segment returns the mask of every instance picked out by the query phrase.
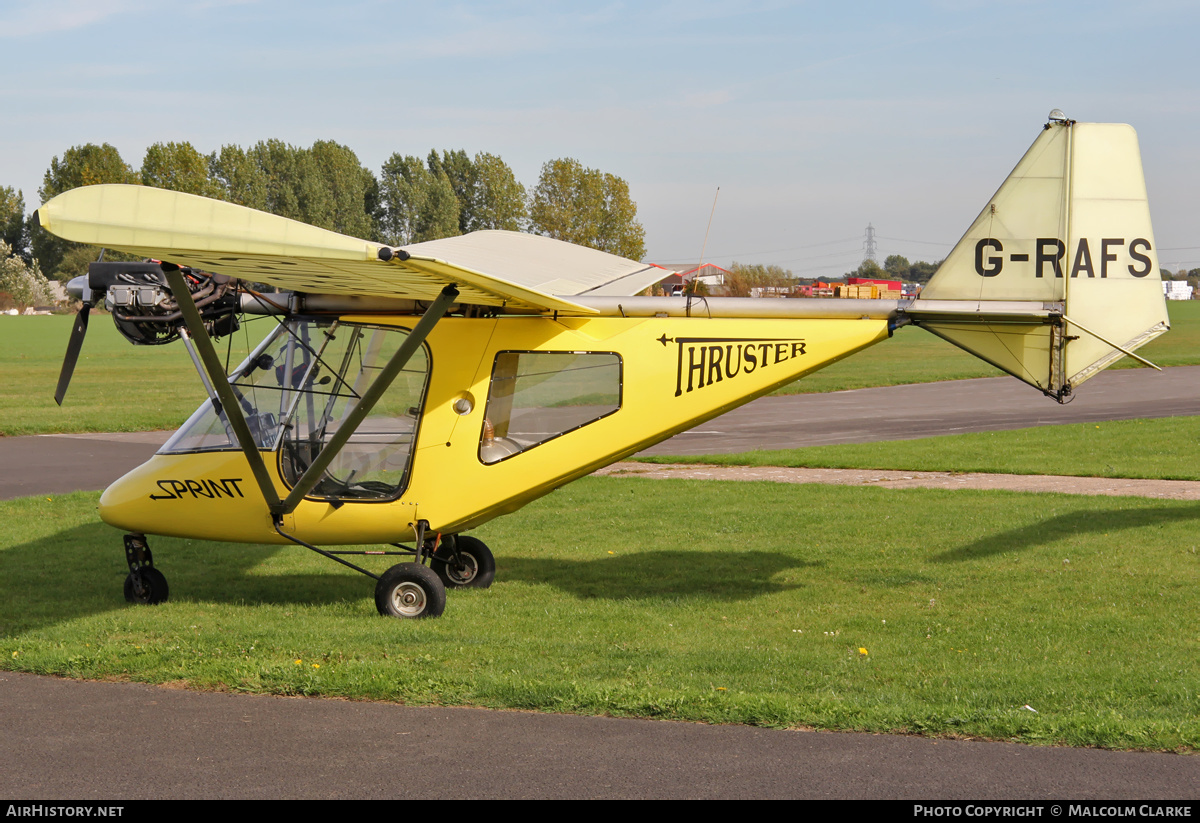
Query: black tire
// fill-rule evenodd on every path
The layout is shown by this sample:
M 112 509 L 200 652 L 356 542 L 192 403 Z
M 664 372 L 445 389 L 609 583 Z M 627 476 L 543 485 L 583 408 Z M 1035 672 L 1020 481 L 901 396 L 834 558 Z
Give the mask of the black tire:
M 385 616 L 409 619 L 441 616 L 446 603 L 446 588 L 436 574 L 428 568 L 414 562 L 405 562 L 392 567 L 381 576 L 376 586 L 375 601 L 379 613 Z
M 166 602 L 169 596 L 169 588 L 165 576 L 154 567 L 140 569 L 143 592 L 141 597 L 136 594 L 132 572 L 127 576 L 124 583 L 124 597 L 127 602 L 145 605 L 153 605 Z
M 456 565 L 454 561 L 454 553 L 449 546 L 442 546 L 433 556 L 431 566 L 447 588 L 489 588 L 495 577 L 495 561 L 492 552 L 482 541 L 473 537 L 458 535 L 456 541 L 461 563 Z

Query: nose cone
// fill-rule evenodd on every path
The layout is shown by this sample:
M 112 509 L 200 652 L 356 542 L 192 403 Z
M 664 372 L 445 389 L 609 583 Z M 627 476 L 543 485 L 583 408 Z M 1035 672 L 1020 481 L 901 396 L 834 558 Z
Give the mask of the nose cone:
M 276 542 L 282 540 L 275 534 L 271 515 L 255 485 L 245 457 L 241 452 L 223 451 L 207 453 L 160 454 L 122 477 L 107 488 L 100 498 L 99 515 L 105 523 L 128 532 L 237 542 Z
M 107 524 L 125 531 L 137 533 L 162 533 L 160 529 L 154 528 L 159 518 L 152 504 L 151 496 L 157 489 L 154 473 L 148 468 L 154 463 L 154 459 L 126 474 L 107 487 L 101 496 L 98 507 L 99 516 Z

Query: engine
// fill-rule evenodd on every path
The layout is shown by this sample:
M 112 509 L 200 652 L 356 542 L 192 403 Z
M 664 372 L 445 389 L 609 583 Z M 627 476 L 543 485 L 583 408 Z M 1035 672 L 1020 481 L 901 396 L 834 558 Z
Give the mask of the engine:
M 120 333 L 132 343 L 140 345 L 162 345 L 177 339 L 185 323 L 177 301 L 169 290 L 161 264 L 153 262 L 132 263 L 118 262 L 90 263 L 87 278 L 93 302 L 103 295 L 105 309 L 109 310 Z M 210 337 L 214 339 L 230 334 L 239 328 L 239 298 L 236 280 L 219 274 L 212 274 L 189 268 L 180 268 L 181 273 Z

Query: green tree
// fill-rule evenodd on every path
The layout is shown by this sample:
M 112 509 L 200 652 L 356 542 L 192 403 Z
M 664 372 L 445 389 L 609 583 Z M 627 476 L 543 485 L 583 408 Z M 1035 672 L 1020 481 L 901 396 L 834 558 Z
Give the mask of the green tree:
M 511 168 L 498 156 L 485 153 L 476 153 L 474 160 L 476 178 L 468 231 L 487 229 L 498 229 L 516 231 L 524 230 L 528 222 L 527 197 L 525 187 L 517 181 Z
M 0 187 L 0 239 L 10 247 L 12 253 L 17 255 L 28 264 L 33 261 L 29 244 L 29 227 L 26 221 L 23 193 L 10 187 Z
M 48 282 L 41 272 L 36 261 L 29 264 L 13 253 L 13 248 L 6 242 L 0 239 L 0 292 L 6 293 L 18 308 L 36 305 L 49 305 L 53 299 Z
M 323 228 L 366 239 L 375 239 L 379 196 L 378 184 L 371 172 L 360 164 L 353 150 L 331 141 L 318 141 L 310 148 L 295 147 L 275 139 L 260 142 L 246 152 L 235 146 L 228 146 L 209 158 L 209 168 L 225 196 L 235 202 Z
M 139 175 L 124 162 L 116 148 L 106 143 L 101 145 L 87 144 L 68 149 L 61 158 L 54 157 L 44 177 L 43 185 L 38 194 L 44 202 L 65 191 L 82 186 L 110 183 L 122 183 L 135 184 L 139 182 Z
M 459 233 L 466 233 L 475 229 L 470 227 L 477 176 L 475 166 L 464 150 L 445 150 L 440 156 L 437 150 L 431 150 L 426 161 L 427 170 L 435 177 L 444 177 L 452 190 L 459 207 L 458 213 Z
M 480 152 L 471 160 L 463 150 L 447 150 L 441 155 L 435 150 L 430 153 L 427 163 L 429 171 L 435 175 L 444 174 L 454 192 L 459 205 L 459 233 L 465 233 L 486 229 L 523 230 L 528 222 L 525 188 L 517 181 L 510 167 L 498 156 Z
M 750 297 L 754 288 L 792 288 L 797 282 L 790 270 L 786 270 L 777 265 L 743 264 L 735 261 L 730 267 L 725 278 L 725 289 L 731 297 Z
M 899 280 L 903 280 L 908 278 L 911 266 L 907 258 L 899 255 L 889 255 L 885 260 L 883 268 L 889 279 Z
M 379 200 L 379 185 L 373 173 L 362 165 L 352 150 L 333 141 L 318 141 L 308 150 L 320 193 L 316 198 L 323 210 L 319 215 L 314 213 L 309 221 L 318 226 L 359 238 L 372 239 L 376 237 Z
M 140 176 L 124 162 L 116 148 L 106 143 L 101 145 L 89 144 L 73 147 L 62 154 L 62 158 L 54 157 L 45 175 L 39 195 L 43 203 L 63 192 L 82 186 L 111 183 L 137 184 Z M 33 255 L 55 279 L 71 278 L 80 272 L 63 268 L 64 258 L 69 250 L 77 246 L 54 236 L 31 223 L 31 241 Z
M 868 260 L 863 261 L 857 269 L 851 272 L 846 273 L 845 277 L 855 277 L 873 279 L 886 279 L 885 272 L 874 260 Z
M 622 179 L 595 169 L 584 168 L 576 159 L 565 158 L 544 163 L 529 211 L 532 230 L 537 233 L 637 260 L 645 256 L 644 229 L 636 217 L 636 206 L 630 198 L 627 183 Z
M 265 190 L 263 210 L 292 219 L 303 221 L 305 211 L 311 211 L 311 203 L 308 208 L 302 207 L 302 200 L 312 200 L 305 191 L 306 172 L 303 151 L 275 138 L 258 143 L 247 152 L 248 158 L 261 172 Z
M 222 192 L 218 183 L 210 178 L 208 162 L 190 143 L 162 142 L 151 145 L 146 151 L 140 172 L 143 185 L 215 198 L 221 198 Z
M 426 168 L 419 158 L 395 153 L 383 164 L 380 182 L 380 235 L 384 242 L 396 245 L 405 245 L 460 234 L 459 221 L 460 208 L 453 186 L 444 171 L 433 172 Z
M 941 261 L 935 263 L 931 263 L 923 261 L 918 261 L 910 266 L 909 272 L 907 278 L 912 282 L 923 284 L 927 283 L 937 271 Z
M 227 145 L 207 157 L 209 177 L 216 189 L 218 198 L 240 205 L 260 210 L 266 210 L 268 183 L 265 172 L 244 149 L 235 145 Z

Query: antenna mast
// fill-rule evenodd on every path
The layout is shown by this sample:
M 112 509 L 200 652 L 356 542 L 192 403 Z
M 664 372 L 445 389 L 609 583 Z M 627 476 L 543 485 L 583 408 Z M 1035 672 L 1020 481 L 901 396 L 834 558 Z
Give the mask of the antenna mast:
M 715 214 L 715 209 L 719 195 L 719 185 L 715 193 L 712 207 L 703 243 L 699 262 L 697 268 L 696 273 L 693 277 L 692 286 L 690 293 L 694 295 L 698 287 L 697 283 L 703 264 L 704 257 L 706 250 L 707 242 L 711 228 L 712 219 Z

